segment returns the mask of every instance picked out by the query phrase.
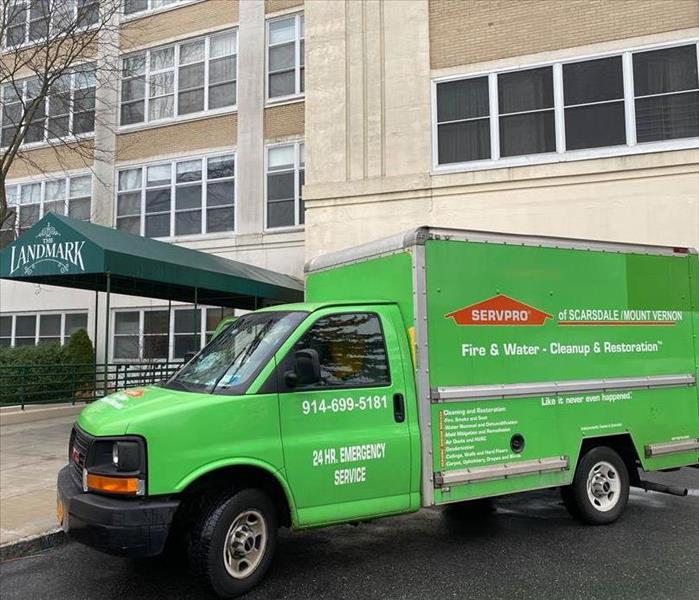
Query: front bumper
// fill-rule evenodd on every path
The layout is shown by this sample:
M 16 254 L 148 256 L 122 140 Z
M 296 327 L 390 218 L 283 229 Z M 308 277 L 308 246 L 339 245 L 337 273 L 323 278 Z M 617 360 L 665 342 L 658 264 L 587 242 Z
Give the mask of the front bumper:
M 163 552 L 174 516 L 179 504 L 179 500 L 154 498 L 118 498 L 83 492 L 71 475 L 71 466 L 67 465 L 59 472 L 57 484 L 58 503 L 62 508 L 63 518 L 62 527 L 71 538 L 106 553 L 127 556 L 139 557 L 154 556 Z

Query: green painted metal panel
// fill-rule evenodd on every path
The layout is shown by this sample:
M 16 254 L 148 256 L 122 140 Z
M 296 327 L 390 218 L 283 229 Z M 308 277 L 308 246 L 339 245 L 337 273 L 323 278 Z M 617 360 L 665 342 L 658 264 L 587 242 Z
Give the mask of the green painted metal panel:
M 426 242 L 430 388 L 592 380 L 696 373 L 695 332 L 697 314 L 692 304 L 693 282 L 689 277 L 690 264 L 696 264 L 696 255 L 661 256 L 434 240 Z M 437 503 L 570 483 L 583 438 L 630 434 L 645 469 L 652 470 L 697 462 L 697 452 L 646 459 L 644 445 L 699 437 L 697 386 L 673 388 L 595 391 L 572 394 L 552 394 L 525 398 L 477 399 L 432 405 L 433 469 L 436 473 L 565 456 L 571 465 L 567 471 L 464 484 L 434 492 Z M 513 453 L 510 440 L 518 433 L 525 438 L 524 451 Z
M 394 419 L 393 395 L 406 392 L 404 364 L 400 347 L 401 342 L 392 317 L 395 307 L 358 304 L 354 306 L 327 307 L 312 314 L 278 353 L 277 363 L 281 362 L 296 341 L 319 319 L 328 315 L 359 312 L 377 314 L 382 323 L 390 369 L 390 384 L 382 387 L 357 387 L 327 390 L 319 389 L 279 393 L 281 429 L 287 478 L 294 493 L 301 526 L 312 526 L 322 523 L 357 519 L 411 510 L 411 495 L 418 480 L 414 475 L 420 464 L 411 460 L 411 439 L 416 442 L 418 433 L 414 414 L 400 424 Z
M 687 257 L 628 255 L 615 253 L 434 240 L 426 243 L 430 383 L 431 387 L 554 381 L 692 373 L 694 363 L 693 330 Z
M 346 303 L 354 301 L 385 301 L 397 303 L 406 324 L 412 325 L 413 313 L 412 257 L 409 251 L 399 253 L 341 267 L 309 274 L 306 281 L 306 298 L 308 302 L 337 302 Z

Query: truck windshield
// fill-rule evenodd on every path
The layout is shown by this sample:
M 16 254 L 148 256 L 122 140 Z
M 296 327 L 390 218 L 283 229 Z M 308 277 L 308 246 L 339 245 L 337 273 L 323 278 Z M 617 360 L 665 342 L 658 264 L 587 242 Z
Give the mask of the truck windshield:
M 253 313 L 242 316 L 222 332 L 164 385 L 168 388 L 202 393 L 241 394 L 245 392 L 249 384 L 294 329 L 307 316 L 305 312 L 279 312 Z

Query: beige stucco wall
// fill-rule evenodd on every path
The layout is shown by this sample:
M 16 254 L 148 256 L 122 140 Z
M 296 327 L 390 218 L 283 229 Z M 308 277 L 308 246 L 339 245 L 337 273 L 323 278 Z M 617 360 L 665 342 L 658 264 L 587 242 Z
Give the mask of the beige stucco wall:
M 306 24 L 306 140 L 306 179 L 308 190 L 316 184 L 398 176 L 428 171 L 430 162 L 430 115 L 428 14 L 426 1 L 381 2 L 370 0 L 353 2 L 309 2 L 305 4 Z
M 186 153 L 220 147 L 235 146 L 237 138 L 237 114 L 228 114 L 223 116 L 205 118 L 163 126 L 140 129 L 129 133 L 120 133 L 117 137 L 117 148 L 116 161 L 120 162 L 143 159 L 164 154 Z
M 582 164 L 563 164 L 434 176 L 416 176 L 405 181 L 402 191 L 380 193 L 380 186 L 364 185 L 353 195 L 316 201 L 307 218 L 307 257 L 382 237 L 420 225 L 440 226 L 633 242 L 699 247 L 699 149 L 640 156 L 586 161 Z
M 264 139 L 270 141 L 288 136 L 297 136 L 302 137 L 304 132 L 305 117 L 304 102 L 294 102 L 294 103 L 279 105 L 266 108 L 264 112 Z
M 429 0 L 429 15 L 432 68 L 441 68 L 568 47 L 691 27 L 699 25 L 699 3 L 695 0 L 441 0 Z
M 137 48 L 146 47 L 168 42 L 178 38 L 183 38 L 190 34 L 199 33 L 224 27 L 228 25 L 237 25 L 239 16 L 239 0 L 206 0 L 186 5 L 125 22 L 123 26 L 120 44 L 121 50 L 125 52 Z

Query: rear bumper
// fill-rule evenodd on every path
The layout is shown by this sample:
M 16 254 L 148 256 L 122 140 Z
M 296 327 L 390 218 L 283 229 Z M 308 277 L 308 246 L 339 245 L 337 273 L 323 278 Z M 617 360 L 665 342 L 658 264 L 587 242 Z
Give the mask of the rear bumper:
M 179 501 L 171 499 L 150 498 L 142 499 L 126 499 L 109 497 L 91 493 L 84 493 L 72 478 L 70 466 L 66 466 L 59 472 L 57 484 L 58 501 L 62 503 L 64 516 L 62 526 L 70 538 L 106 553 L 127 556 L 142 557 L 159 555 L 163 551 Z

